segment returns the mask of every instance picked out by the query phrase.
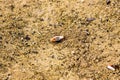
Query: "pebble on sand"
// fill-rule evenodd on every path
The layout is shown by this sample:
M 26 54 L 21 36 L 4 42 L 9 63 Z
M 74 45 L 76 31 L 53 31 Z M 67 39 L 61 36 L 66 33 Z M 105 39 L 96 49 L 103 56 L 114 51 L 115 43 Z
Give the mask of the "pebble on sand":
M 111 1 L 110 0 L 106 0 L 106 3 L 107 5 L 111 3 Z
M 95 18 L 90 17 L 92 18 L 87 18 L 86 21 L 90 22 L 95 20 Z

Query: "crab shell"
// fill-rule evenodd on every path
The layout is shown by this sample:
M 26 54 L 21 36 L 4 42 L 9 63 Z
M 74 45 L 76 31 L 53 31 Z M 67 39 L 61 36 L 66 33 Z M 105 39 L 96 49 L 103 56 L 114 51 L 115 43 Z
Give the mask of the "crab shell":
M 64 39 L 64 36 L 56 36 L 52 38 L 49 40 L 52 42 L 58 42 Z

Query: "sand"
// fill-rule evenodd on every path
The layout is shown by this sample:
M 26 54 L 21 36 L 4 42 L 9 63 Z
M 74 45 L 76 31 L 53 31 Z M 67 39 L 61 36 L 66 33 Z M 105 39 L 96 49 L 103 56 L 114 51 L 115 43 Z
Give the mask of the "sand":
M 112 0 L 106 3 L 106 0 L 0 0 L 0 80 L 120 80 L 120 0 Z M 50 39 L 55 36 L 64 36 L 65 38 L 63 41 L 58 43 L 50 42 Z M 116 69 L 114 71 L 107 68 L 108 65 L 112 66 Z

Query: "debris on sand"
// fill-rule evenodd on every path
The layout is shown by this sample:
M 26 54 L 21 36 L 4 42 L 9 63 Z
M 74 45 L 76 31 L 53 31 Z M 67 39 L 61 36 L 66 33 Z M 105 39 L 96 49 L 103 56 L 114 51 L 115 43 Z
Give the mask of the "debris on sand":
M 90 22 L 96 19 L 94 18 L 90 17 L 92 18 L 87 18 L 86 21 Z
M 115 71 L 115 69 L 112 65 L 108 65 L 107 68 L 111 70 Z
M 28 41 L 29 39 L 30 41 L 30 38 L 27 34 L 24 38 L 25 39 Z
M 111 3 L 111 1 L 110 0 L 106 0 L 106 3 L 107 5 Z
M 59 42 L 63 40 L 64 38 L 64 36 L 56 36 L 52 38 L 49 40 L 52 42 Z

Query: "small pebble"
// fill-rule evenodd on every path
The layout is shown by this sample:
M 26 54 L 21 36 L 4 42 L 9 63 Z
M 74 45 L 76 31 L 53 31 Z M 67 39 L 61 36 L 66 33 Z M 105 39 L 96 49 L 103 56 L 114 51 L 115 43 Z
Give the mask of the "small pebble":
M 87 18 L 86 21 L 90 22 L 96 19 L 94 18 Z
M 26 41 L 30 40 L 30 38 L 27 34 L 24 39 L 28 40 Z
M 42 18 L 40 18 L 40 21 L 44 21 L 44 19 Z
M 75 52 L 76 51 L 72 51 L 71 54 L 74 54 Z
M 106 0 L 106 3 L 107 5 L 111 3 L 111 1 L 110 0 Z
M 2 37 L 0 36 L 1 41 L 2 39 Z

